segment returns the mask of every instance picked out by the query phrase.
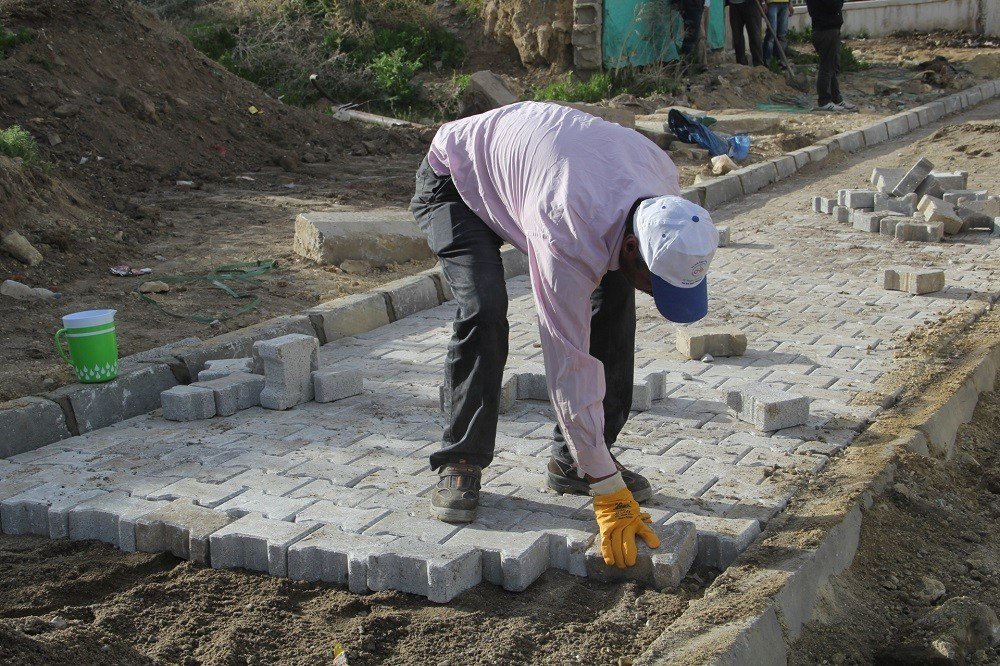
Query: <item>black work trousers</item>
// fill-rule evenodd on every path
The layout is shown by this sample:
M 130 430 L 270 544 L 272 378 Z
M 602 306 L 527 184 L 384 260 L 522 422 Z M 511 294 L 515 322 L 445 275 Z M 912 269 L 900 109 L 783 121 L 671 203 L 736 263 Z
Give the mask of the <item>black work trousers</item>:
M 838 104 L 843 101 L 839 87 L 838 78 L 840 71 L 840 56 L 841 34 L 840 29 L 829 29 L 825 30 L 814 30 L 812 34 L 812 42 L 819 58 L 819 64 L 817 78 L 817 84 L 818 106 L 822 107 L 826 104 L 832 102 Z
M 745 0 L 741 4 L 729 4 L 729 19 L 735 56 L 738 64 L 747 65 L 752 62 L 753 66 L 759 66 L 763 64 L 761 31 L 762 25 L 762 13 L 758 6 L 753 5 L 759 0 Z M 747 58 L 746 48 L 749 44 L 750 59 Z M 746 33 L 746 42 L 744 38 L 744 29 Z
M 443 273 L 458 305 L 445 364 L 444 390 L 450 395 L 450 407 L 440 449 L 430 456 L 431 469 L 462 460 L 485 467 L 494 459 L 500 392 L 509 347 L 508 298 L 500 250 L 503 240 L 463 202 L 450 176 L 436 176 L 425 158 L 416 175 L 416 191 L 409 208 L 428 239 L 429 246 L 441 261 Z M 606 382 L 604 439 L 609 448 L 623 428 L 631 410 L 636 326 L 635 290 L 619 270 L 607 273 L 591 298 L 592 306 L 590 353 L 604 364 Z M 552 452 L 568 459 L 570 454 L 558 431 Z
M 682 44 L 680 50 L 680 54 L 690 59 L 695 57 L 701 33 L 702 19 L 704 8 L 704 0 L 674 0 L 680 12 L 683 24 L 684 32 Z

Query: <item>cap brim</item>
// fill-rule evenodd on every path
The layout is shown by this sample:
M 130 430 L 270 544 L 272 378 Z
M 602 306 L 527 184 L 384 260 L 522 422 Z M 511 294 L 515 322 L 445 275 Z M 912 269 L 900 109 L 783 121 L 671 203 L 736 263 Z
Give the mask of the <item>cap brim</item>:
M 676 287 L 655 275 L 651 275 L 654 301 L 661 315 L 673 323 L 690 323 L 698 321 L 707 315 L 708 307 L 707 277 L 696 286 L 688 288 Z

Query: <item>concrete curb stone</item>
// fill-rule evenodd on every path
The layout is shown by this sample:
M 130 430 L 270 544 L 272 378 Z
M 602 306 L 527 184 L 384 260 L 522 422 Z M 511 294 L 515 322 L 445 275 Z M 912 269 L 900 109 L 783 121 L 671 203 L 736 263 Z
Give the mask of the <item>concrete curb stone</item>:
M 741 185 L 744 194 L 750 194 L 763 189 L 778 180 L 778 174 L 777 169 L 773 162 L 764 162 L 759 164 L 753 165 L 730 173 L 738 175 Z
M 305 311 L 316 331 L 321 335 L 320 342 L 326 344 L 342 338 L 364 333 L 391 323 L 387 302 L 384 294 L 377 292 L 369 292 L 344 297 L 318 305 Z
M 390 321 L 396 321 L 421 311 L 436 307 L 441 304 L 437 283 L 430 275 L 417 275 L 396 280 L 381 286 L 377 290 L 388 298 L 390 309 Z
M 36 449 L 71 436 L 62 408 L 51 400 L 34 396 L 27 396 L 0 405 L 0 459 Z
M 866 146 L 873 146 L 888 141 L 889 135 L 886 123 L 882 122 L 878 122 L 868 126 L 862 130 Z
M 204 367 L 207 360 L 251 357 L 254 343 L 261 340 L 267 340 L 294 333 L 318 337 L 318 333 L 307 314 L 281 316 L 247 327 L 208 339 L 197 345 L 178 350 L 176 355 L 188 368 L 190 377 L 196 377 Z

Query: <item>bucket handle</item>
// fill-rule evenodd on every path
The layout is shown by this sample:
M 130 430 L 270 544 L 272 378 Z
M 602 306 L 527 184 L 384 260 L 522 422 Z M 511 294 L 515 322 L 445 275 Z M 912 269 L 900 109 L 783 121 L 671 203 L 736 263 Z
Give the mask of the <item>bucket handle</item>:
M 56 332 L 54 338 L 56 348 L 61 357 L 69 364 L 72 365 L 73 363 L 60 340 L 60 336 L 67 334 L 67 329 L 63 328 Z

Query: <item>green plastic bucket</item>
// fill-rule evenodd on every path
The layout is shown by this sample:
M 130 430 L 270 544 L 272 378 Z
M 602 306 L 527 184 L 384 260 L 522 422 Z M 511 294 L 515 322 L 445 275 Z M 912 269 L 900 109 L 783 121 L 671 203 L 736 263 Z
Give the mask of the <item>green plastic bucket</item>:
M 118 377 L 118 354 L 114 318 L 116 310 L 93 310 L 70 314 L 63 317 L 63 327 L 55 335 L 56 347 L 63 359 L 73 367 L 79 381 L 85 383 L 98 383 L 108 381 Z M 68 354 L 61 340 L 61 336 L 65 337 Z

